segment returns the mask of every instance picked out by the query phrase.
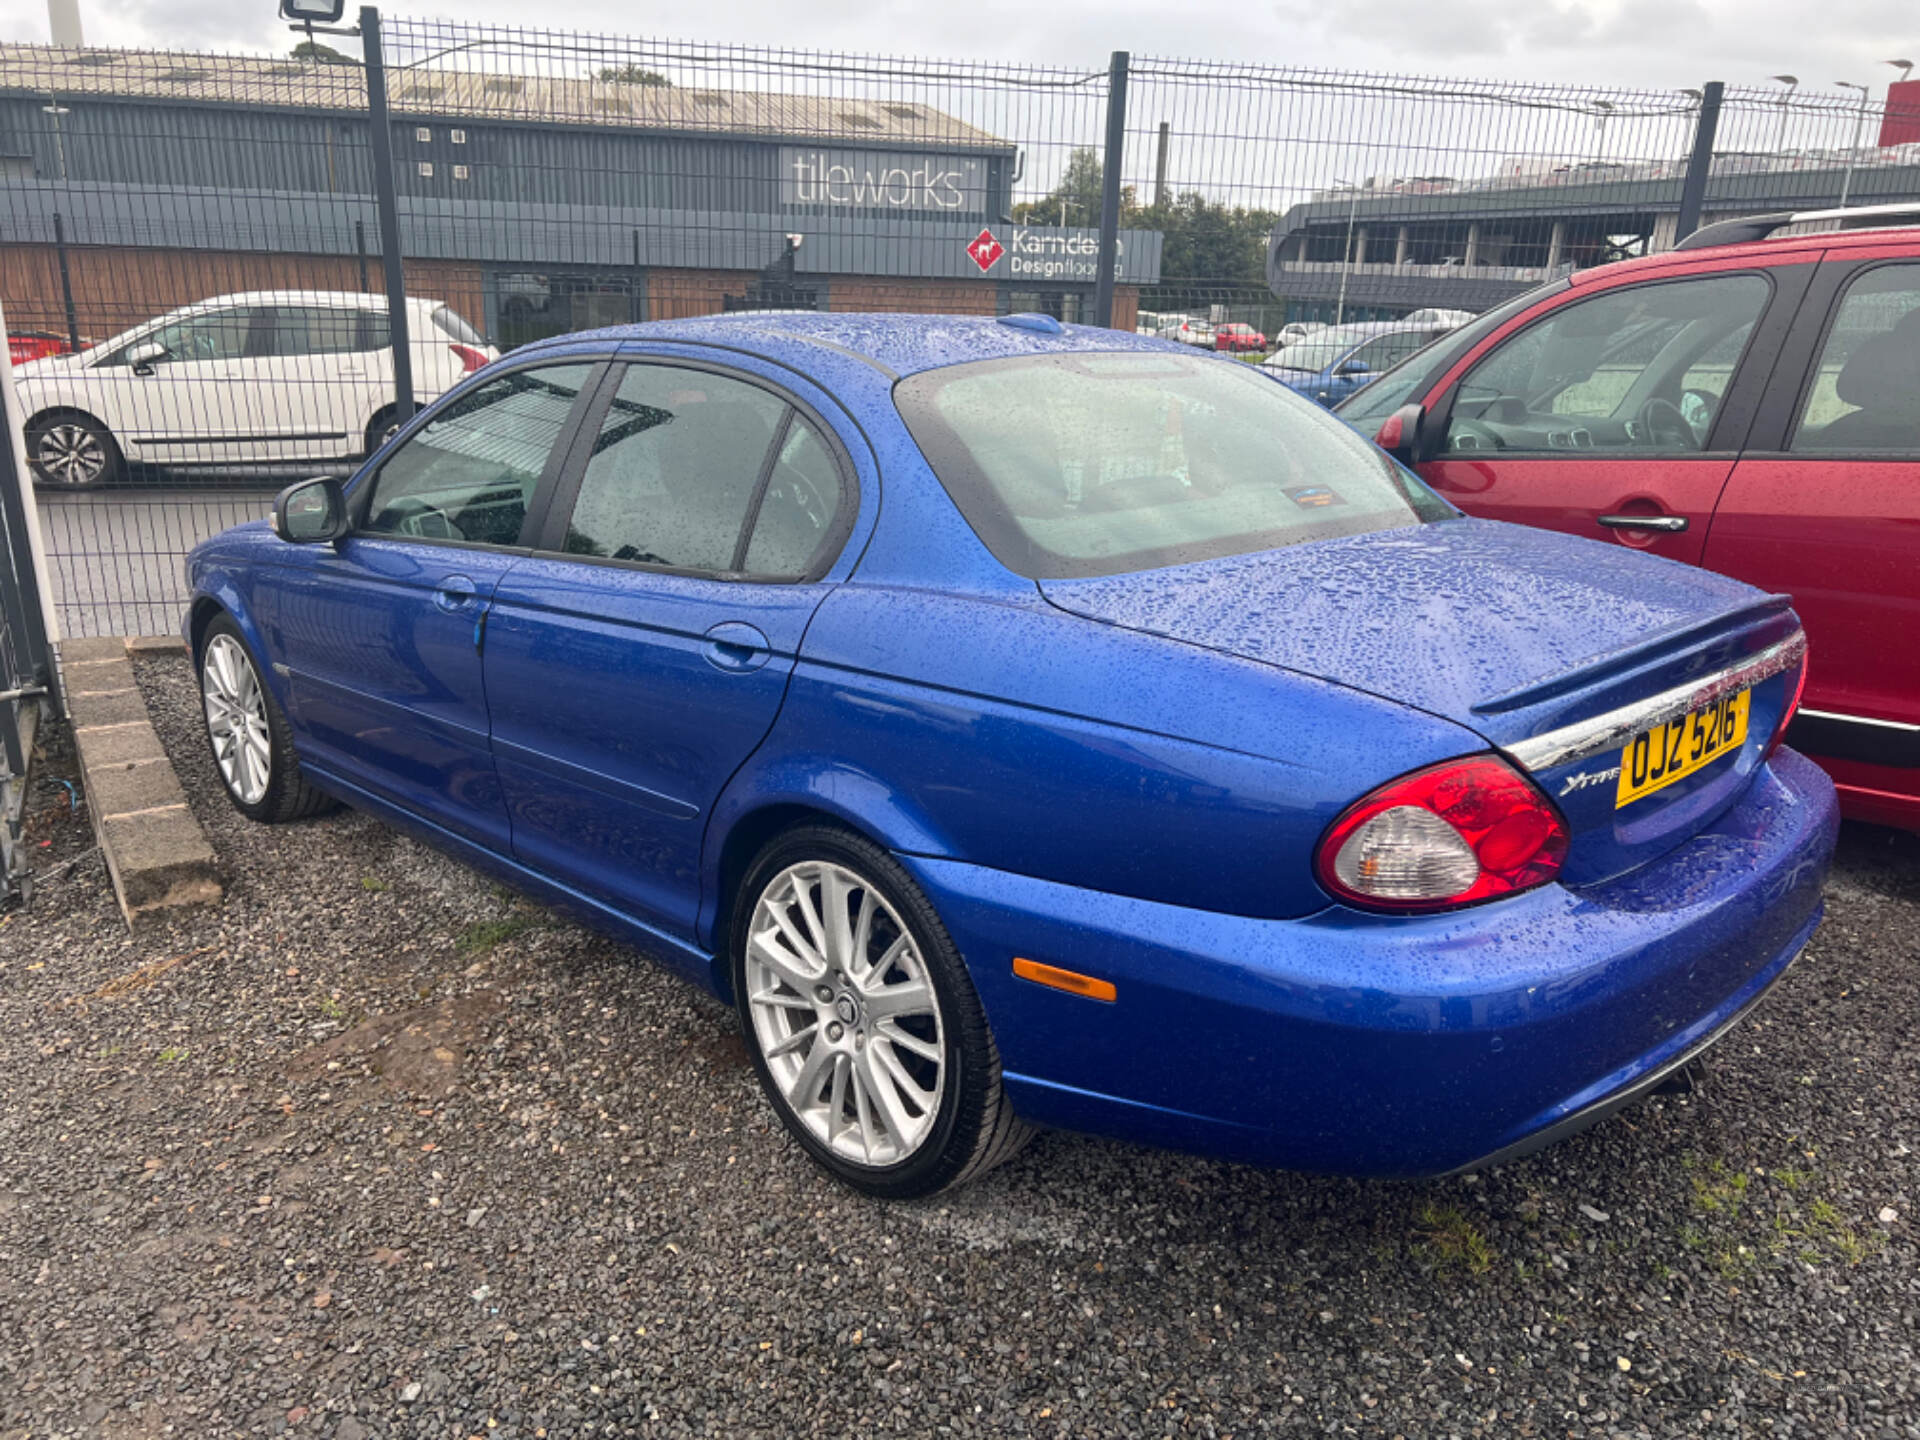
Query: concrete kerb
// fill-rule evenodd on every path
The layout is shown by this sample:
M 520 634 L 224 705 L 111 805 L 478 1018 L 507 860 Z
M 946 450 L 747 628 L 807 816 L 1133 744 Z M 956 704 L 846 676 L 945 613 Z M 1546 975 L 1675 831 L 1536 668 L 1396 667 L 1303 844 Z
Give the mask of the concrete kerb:
M 217 902 L 223 893 L 213 849 L 187 804 L 185 794 L 156 735 L 133 674 L 130 655 L 178 653 L 184 644 L 168 637 L 106 638 L 69 641 L 61 647 L 65 690 L 92 821 L 125 919 L 132 929 L 174 907 Z

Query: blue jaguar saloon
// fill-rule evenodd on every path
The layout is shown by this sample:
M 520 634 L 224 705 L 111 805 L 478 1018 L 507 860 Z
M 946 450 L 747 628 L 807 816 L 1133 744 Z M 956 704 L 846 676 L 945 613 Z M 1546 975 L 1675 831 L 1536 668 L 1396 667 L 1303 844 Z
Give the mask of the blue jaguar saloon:
M 213 754 L 235 806 L 258 821 L 290 821 L 345 801 L 634 944 L 734 1005 L 767 1097 L 800 1146 L 844 1182 L 881 1197 L 925 1196 L 1013 1155 L 1035 1127 L 1064 1127 L 1273 1166 L 1410 1178 L 1493 1164 L 1570 1132 L 1640 1094 L 1723 1033 L 1778 979 L 1814 931 L 1837 821 L 1830 782 L 1780 742 L 1805 672 L 1805 640 L 1789 599 L 1621 548 L 1464 517 L 1331 415 L 1233 360 L 1045 318 L 778 314 L 653 323 L 540 342 L 486 367 L 403 427 L 353 478 L 291 485 L 268 521 L 235 528 L 194 551 L 187 621 Z

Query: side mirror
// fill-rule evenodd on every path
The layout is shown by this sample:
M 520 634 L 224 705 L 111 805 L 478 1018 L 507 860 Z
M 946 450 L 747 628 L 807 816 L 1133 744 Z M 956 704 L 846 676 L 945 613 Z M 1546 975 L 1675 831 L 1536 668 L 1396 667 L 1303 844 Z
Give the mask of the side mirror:
M 1336 376 L 1348 377 L 1371 374 L 1371 368 L 1365 361 L 1355 360 L 1350 360 L 1339 366 L 1335 372 Z
M 1411 402 L 1392 412 L 1381 425 L 1374 438 L 1377 445 L 1405 465 L 1412 466 L 1421 458 L 1418 447 L 1420 428 L 1424 418 L 1424 406 Z
M 343 487 L 337 478 L 324 477 L 293 483 L 280 492 L 274 501 L 272 521 L 274 531 L 281 540 L 295 544 L 309 544 L 333 541 L 342 538 L 348 530 L 348 513 Z
M 167 359 L 170 353 L 165 346 L 155 342 L 147 342 L 136 347 L 128 353 L 128 362 L 134 373 L 142 375 L 152 375 L 156 364 Z

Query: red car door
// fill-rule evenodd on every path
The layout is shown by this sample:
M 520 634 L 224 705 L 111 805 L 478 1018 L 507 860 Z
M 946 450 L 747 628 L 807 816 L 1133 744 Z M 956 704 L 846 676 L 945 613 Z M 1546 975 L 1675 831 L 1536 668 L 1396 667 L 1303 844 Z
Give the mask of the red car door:
M 1706 565 L 1764 588 L 1791 594 L 1809 635 L 1808 685 L 1791 741 L 1819 760 L 1841 785 L 1846 811 L 1856 817 L 1912 826 L 1920 823 L 1920 647 L 1913 628 L 1920 617 L 1920 258 L 1910 245 L 1830 260 L 1810 300 L 1802 331 L 1782 355 L 1749 444 L 1721 498 L 1706 546 Z
M 1471 514 L 1601 538 L 1687 562 L 1700 563 L 1716 501 L 1733 467 L 1765 371 L 1813 270 L 1803 263 L 1773 271 L 1717 266 L 1697 271 L 1662 270 L 1640 282 L 1577 287 L 1517 322 L 1429 401 L 1439 448 L 1418 468 L 1433 488 Z

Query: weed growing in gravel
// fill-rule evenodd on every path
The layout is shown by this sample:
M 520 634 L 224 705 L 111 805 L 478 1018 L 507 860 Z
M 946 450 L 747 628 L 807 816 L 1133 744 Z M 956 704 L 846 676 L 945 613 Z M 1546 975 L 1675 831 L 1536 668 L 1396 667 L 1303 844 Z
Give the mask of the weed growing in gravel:
M 1775 1217 L 1772 1250 L 1777 1257 L 1791 1254 L 1805 1264 L 1816 1265 L 1824 1260 L 1837 1259 L 1850 1267 L 1860 1265 L 1884 1243 L 1884 1235 L 1873 1230 L 1862 1236 L 1828 1200 L 1814 1199 L 1804 1213 L 1780 1214 Z
M 348 1014 L 347 1007 L 337 999 L 331 996 L 321 997 L 319 1007 L 323 1015 L 333 1021 L 344 1021 Z
M 182 1046 L 170 1046 L 158 1052 L 156 1059 L 162 1063 L 171 1063 L 186 1059 L 190 1053 L 188 1047 Z
M 372 893 L 383 893 L 392 889 L 391 883 L 378 877 L 370 875 L 361 876 L 360 884 L 365 891 Z
M 1484 1275 L 1490 1270 L 1494 1259 L 1493 1249 L 1479 1229 L 1455 1206 L 1429 1204 L 1422 1208 L 1416 1248 L 1440 1270 L 1461 1269 L 1474 1276 Z
M 1692 1177 L 1694 1210 L 1699 1213 L 1733 1219 L 1739 1214 L 1747 1194 L 1749 1178 L 1745 1171 L 1729 1172 L 1721 1160 L 1715 1159 L 1709 1163 L 1706 1174 L 1697 1174 Z
M 540 926 L 541 918 L 536 912 L 517 910 L 501 918 L 474 922 L 462 930 L 456 941 L 456 947 L 460 954 L 471 956 L 483 954 L 504 943 Z
M 1717 1273 L 1730 1283 L 1741 1280 L 1765 1259 L 1781 1263 L 1796 1261 L 1811 1266 L 1835 1262 L 1858 1267 L 1886 1241 L 1878 1231 L 1859 1232 L 1829 1200 L 1813 1196 L 1803 1206 L 1790 1198 L 1768 1219 L 1749 1213 L 1759 1193 L 1750 1194 L 1750 1175 L 1744 1170 L 1733 1170 L 1716 1158 L 1703 1165 L 1690 1157 L 1684 1163 L 1691 1173 L 1693 1223 L 1681 1226 L 1677 1234 L 1683 1246 L 1706 1257 Z M 1816 1179 L 1811 1169 L 1785 1168 L 1772 1171 L 1771 1177 L 1789 1197 L 1797 1197 Z

